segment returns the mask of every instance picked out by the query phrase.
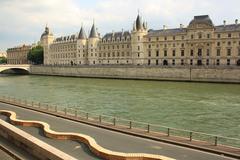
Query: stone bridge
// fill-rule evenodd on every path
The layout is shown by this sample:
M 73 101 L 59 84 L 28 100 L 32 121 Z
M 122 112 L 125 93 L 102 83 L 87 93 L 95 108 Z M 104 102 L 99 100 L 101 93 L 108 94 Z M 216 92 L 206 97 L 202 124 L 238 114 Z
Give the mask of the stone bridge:
M 9 65 L 0 65 L 0 73 L 11 71 L 14 73 L 29 73 L 30 71 L 30 65 L 28 64 L 23 64 L 15 65 L 11 64 Z

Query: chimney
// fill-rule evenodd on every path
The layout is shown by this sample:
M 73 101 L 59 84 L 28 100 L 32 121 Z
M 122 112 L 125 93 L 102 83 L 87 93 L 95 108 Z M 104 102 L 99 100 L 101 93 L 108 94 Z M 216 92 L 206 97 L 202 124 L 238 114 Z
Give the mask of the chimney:
M 180 24 L 180 28 L 183 29 L 184 25 L 182 24 Z
M 167 26 L 165 25 L 163 25 L 163 30 L 166 30 L 167 28 Z
M 226 20 L 223 21 L 224 27 L 226 26 Z
M 238 25 L 238 19 L 236 19 L 235 22 L 236 25 Z

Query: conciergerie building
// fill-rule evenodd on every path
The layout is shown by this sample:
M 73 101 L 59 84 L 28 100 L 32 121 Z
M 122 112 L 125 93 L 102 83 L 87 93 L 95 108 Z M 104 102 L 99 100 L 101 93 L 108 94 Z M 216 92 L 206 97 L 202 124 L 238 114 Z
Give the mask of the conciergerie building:
M 97 31 L 94 22 L 89 35 L 87 36 L 82 26 L 80 32 L 76 35 L 67 36 L 55 38 L 47 26 L 41 37 L 41 44 L 44 48 L 44 64 L 47 65 L 134 65 L 157 66 L 240 66 L 240 25 L 237 20 L 231 24 L 227 24 L 225 20 L 222 25 L 215 26 L 208 15 L 195 16 L 186 28 L 181 24 L 179 28 L 169 29 L 165 26 L 159 30 L 148 29 L 147 23 L 142 21 L 142 17 L 138 15 L 131 32 L 122 30 L 123 31 L 107 33 L 102 38 Z

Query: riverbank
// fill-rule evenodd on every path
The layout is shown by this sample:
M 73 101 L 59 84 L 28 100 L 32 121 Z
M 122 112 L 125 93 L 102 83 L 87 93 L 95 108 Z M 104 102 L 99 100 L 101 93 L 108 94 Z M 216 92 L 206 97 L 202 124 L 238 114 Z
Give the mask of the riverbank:
M 66 76 L 77 77 L 100 78 L 125 79 L 153 80 L 157 80 L 180 81 L 205 82 L 211 82 L 234 83 L 240 83 L 240 68 L 238 67 L 229 68 L 225 67 L 217 67 L 211 68 L 207 67 L 192 67 L 194 68 L 184 67 L 181 68 L 177 67 L 154 67 L 132 66 L 84 66 L 80 67 L 70 66 L 30 66 L 30 74 L 39 75 L 43 75 Z

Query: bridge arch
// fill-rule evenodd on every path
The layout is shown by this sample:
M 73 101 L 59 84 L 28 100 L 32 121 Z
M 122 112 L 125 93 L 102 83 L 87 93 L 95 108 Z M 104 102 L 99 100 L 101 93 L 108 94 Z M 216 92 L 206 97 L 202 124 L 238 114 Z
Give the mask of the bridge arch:
M 30 72 L 29 73 L 30 67 L 30 65 L 0 65 L 0 73 L 13 74 L 29 74 Z

